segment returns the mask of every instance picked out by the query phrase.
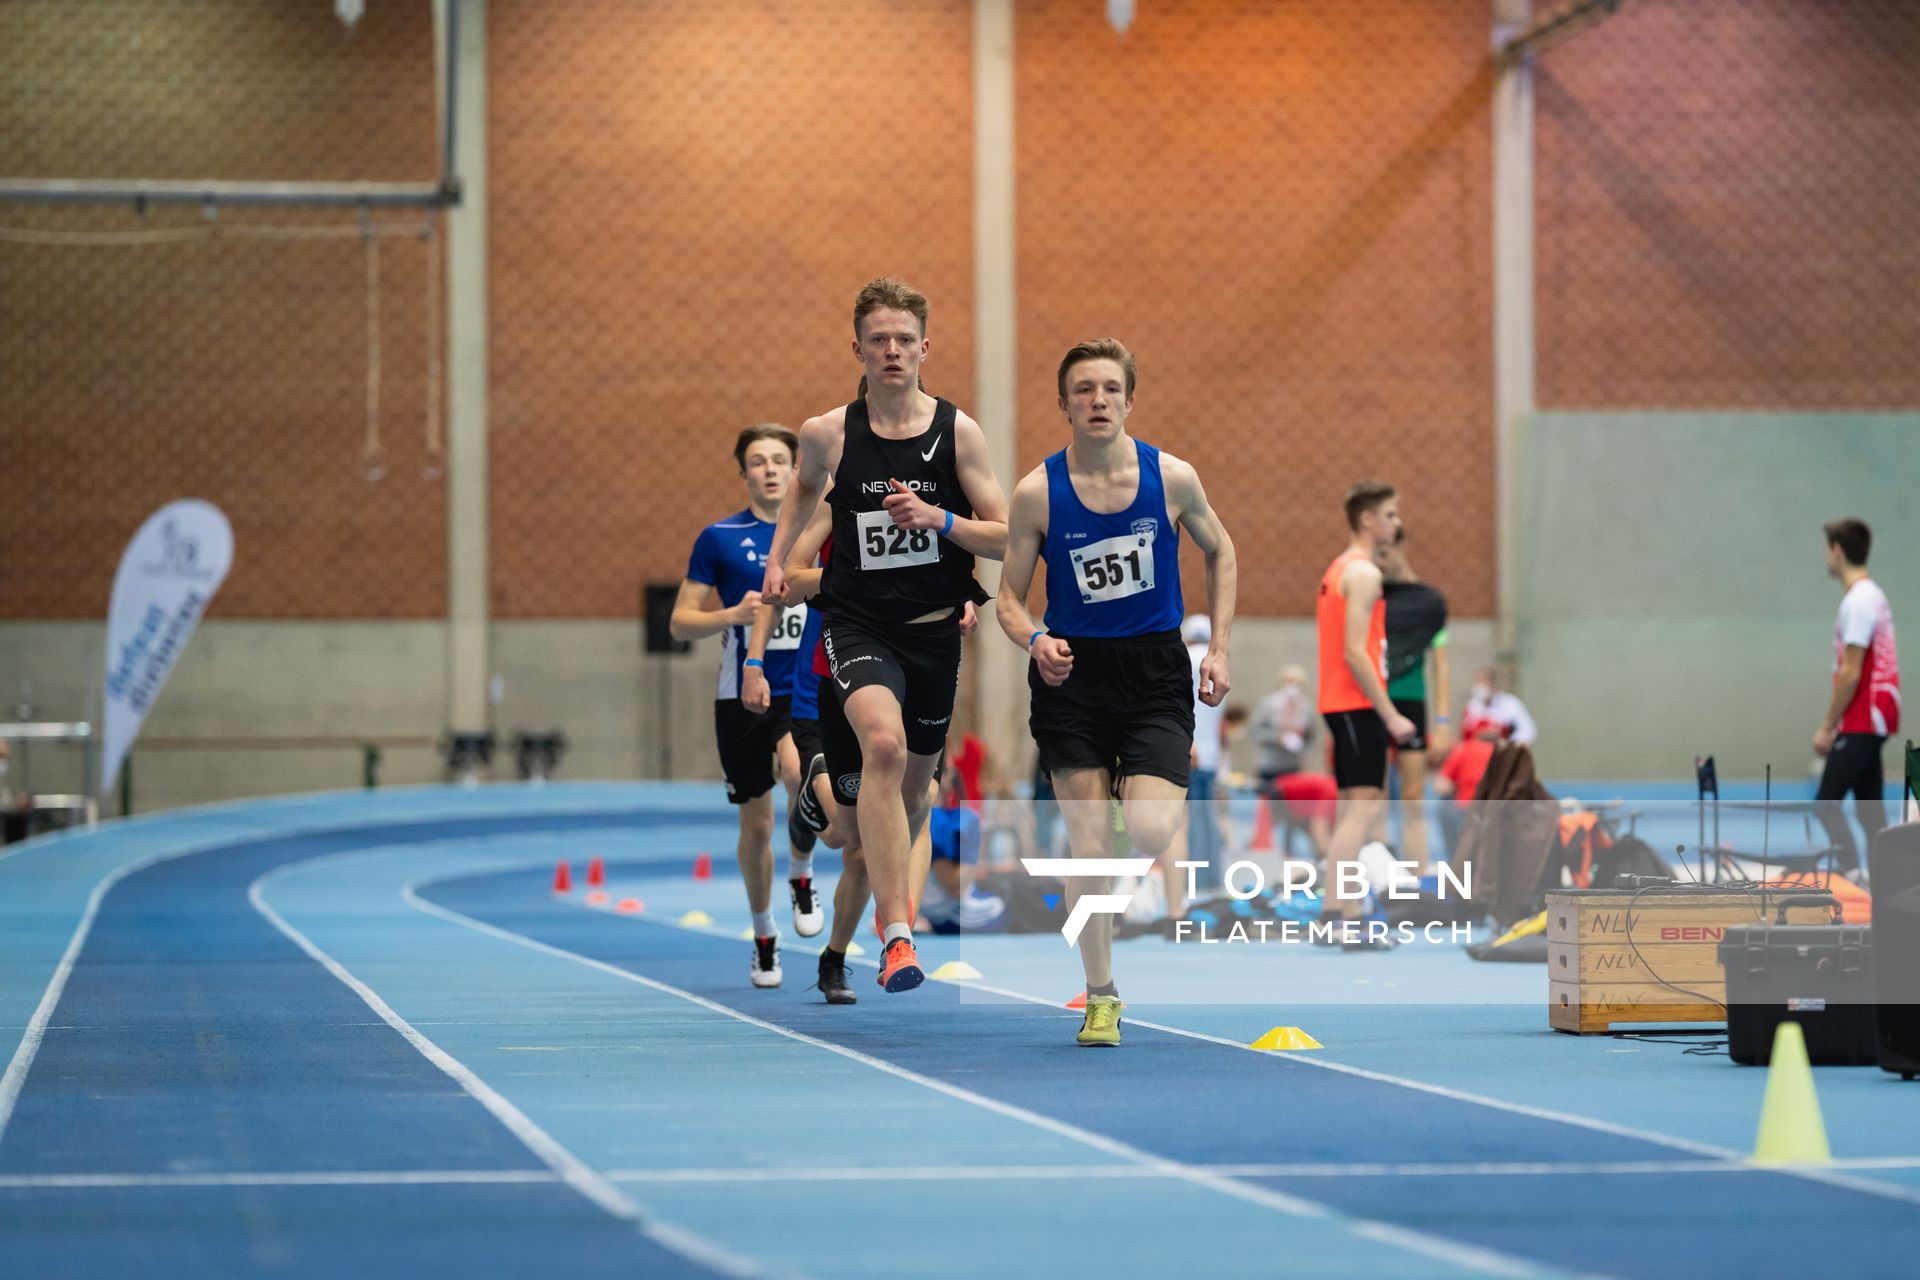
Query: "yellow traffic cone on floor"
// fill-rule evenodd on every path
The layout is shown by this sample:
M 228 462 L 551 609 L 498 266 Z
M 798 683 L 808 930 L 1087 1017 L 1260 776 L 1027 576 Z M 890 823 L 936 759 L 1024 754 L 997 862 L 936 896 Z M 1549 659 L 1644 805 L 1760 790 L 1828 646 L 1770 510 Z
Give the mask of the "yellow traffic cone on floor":
M 1753 1161 L 1764 1164 L 1827 1164 L 1831 1158 L 1802 1029 L 1794 1020 L 1781 1021 L 1775 1035 Z

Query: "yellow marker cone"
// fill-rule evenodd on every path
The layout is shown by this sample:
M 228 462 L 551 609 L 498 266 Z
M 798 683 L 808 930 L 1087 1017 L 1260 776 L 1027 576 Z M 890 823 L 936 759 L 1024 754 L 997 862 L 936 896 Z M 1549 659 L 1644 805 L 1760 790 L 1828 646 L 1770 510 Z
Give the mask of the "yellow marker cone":
M 1775 1035 L 1754 1156 L 1756 1164 L 1827 1164 L 1831 1158 L 1802 1029 L 1796 1021 L 1781 1021 Z
M 932 972 L 931 977 L 944 980 L 976 980 L 983 977 L 981 972 L 966 962 L 955 960 L 941 965 Z
M 691 910 L 679 917 L 678 923 L 682 926 L 689 927 L 707 926 L 713 923 L 711 916 L 703 911 L 697 910 Z
M 1318 1049 L 1324 1047 L 1298 1027 L 1275 1027 L 1248 1046 L 1257 1050 L 1292 1051 Z
M 756 935 L 752 927 L 750 926 L 740 931 L 738 937 L 744 940 L 755 940 Z
M 857 956 L 866 954 L 866 949 L 857 942 L 850 942 L 845 953 L 850 956 Z

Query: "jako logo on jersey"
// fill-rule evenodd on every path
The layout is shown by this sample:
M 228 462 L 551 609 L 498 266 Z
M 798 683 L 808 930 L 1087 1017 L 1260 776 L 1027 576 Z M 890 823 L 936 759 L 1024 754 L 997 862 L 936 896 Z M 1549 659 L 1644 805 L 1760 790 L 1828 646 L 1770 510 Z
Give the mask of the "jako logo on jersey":
M 892 492 L 892 482 L 888 480 L 862 482 L 859 490 L 864 494 L 887 494 Z M 916 493 L 934 493 L 938 491 L 938 483 L 934 481 L 908 480 L 900 483 L 909 490 Z
M 1157 536 L 1158 525 L 1157 518 L 1148 517 L 1135 520 L 1131 526 L 1131 530 L 1135 535 L 1144 539 L 1151 539 Z
M 1152 858 L 1029 858 L 1021 860 L 1022 865 L 1031 876 L 1051 875 L 1067 880 L 1082 878 L 1103 878 L 1118 875 L 1144 876 L 1153 865 Z M 1123 914 L 1131 900 L 1131 894 L 1083 894 L 1076 899 L 1061 932 L 1071 948 L 1077 946 L 1077 940 L 1092 914 Z

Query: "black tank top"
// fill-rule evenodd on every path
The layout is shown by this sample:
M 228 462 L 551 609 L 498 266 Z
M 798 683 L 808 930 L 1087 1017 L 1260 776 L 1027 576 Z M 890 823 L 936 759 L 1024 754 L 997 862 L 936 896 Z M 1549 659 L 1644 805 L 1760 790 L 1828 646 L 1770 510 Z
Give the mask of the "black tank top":
M 875 435 L 864 396 L 847 405 L 842 453 L 828 501 L 832 508 L 832 548 L 819 599 L 823 609 L 883 622 L 900 622 L 971 600 L 983 604 L 987 598 L 973 577 L 975 556 L 933 530 L 906 531 L 894 526 L 883 505 L 892 478 L 901 481 L 927 502 L 964 519 L 974 514 L 958 480 L 954 435 L 956 407 L 938 398 L 930 429 L 907 440 L 888 440 Z

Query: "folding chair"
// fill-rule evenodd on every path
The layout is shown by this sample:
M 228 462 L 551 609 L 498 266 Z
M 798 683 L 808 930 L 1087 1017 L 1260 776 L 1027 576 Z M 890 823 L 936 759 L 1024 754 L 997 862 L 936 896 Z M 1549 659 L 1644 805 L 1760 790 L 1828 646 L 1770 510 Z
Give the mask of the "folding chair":
M 1822 844 L 1815 844 L 1813 826 L 1820 807 L 1817 802 L 1726 802 L 1727 809 L 1762 812 L 1769 827 L 1773 814 L 1801 814 L 1807 848 L 1781 854 L 1764 847 L 1758 852 L 1724 845 L 1720 831 L 1721 802 L 1714 756 L 1695 757 L 1698 804 L 1698 877 L 1702 883 L 1727 883 L 1752 880 L 1740 862 L 1761 864 L 1760 882 L 1768 881 L 1771 870 L 1777 867 L 1783 877 L 1813 877 L 1823 870 L 1838 875 L 1841 850 L 1822 829 Z M 1712 840 L 1707 835 L 1709 799 L 1711 803 Z

